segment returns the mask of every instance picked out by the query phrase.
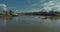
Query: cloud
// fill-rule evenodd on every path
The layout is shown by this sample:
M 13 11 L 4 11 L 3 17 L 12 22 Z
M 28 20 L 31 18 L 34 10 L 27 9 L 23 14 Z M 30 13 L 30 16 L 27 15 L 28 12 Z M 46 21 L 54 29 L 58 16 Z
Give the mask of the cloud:
M 25 10 L 17 10 L 14 12 L 20 13 L 31 12 L 37 12 L 41 10 L 35 9 L 27 9 Z
M 60 11 L 60 0 L 52 0 L 48 2 L 46 2 L 43 4 L 42 5 L 43 9 L 42 7 L 42 10 L 51 11 L 51 10 L 56 11 Z
M 46 0 L 40 0 L 36 3 L 32 4 L 32 8 L 34 6 L 40 6 L 44 3 L 48 1 Z
M 43 10 L 48 12 L 49 11 L 60 11 L 60 0 L 48 0 L 50 1 L 44 0 L 39 1 L 38 3 L 32 4 L 32 8 L 34 8 L 34 9 L 42 11 Z
M 37 12 L 41 11 L 42 9 L 42 4 L 47 0 L 40 0 L 36 3 L 32 4 L 32 11 Z
M 5 10 L 7 10 L 7 6 L 4 4 L 0 4 L 0 7 L 4 9 L 3 10 L 7 11 Z

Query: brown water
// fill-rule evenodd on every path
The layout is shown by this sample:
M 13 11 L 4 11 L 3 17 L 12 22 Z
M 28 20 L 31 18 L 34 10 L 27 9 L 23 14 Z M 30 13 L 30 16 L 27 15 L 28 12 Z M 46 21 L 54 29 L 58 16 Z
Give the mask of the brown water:
M 35 16 L 22 16 L 18 17 L 13 17 L 9 19 L 1 18 L 0 19 L 0 32 L 60 32 L 60 19 L 51 19 L 47 18 L 49 19 L 44 19 L 38 18 Z

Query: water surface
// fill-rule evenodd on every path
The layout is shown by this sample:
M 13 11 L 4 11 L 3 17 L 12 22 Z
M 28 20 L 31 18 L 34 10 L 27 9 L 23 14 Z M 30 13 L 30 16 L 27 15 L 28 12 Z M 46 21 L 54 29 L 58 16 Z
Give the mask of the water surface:
M 46 19 L 42 19 L 38 17 L 34 16 L 21 16 L 17 17 L 13 17 L 9 19 L 4 18 L 0 18 L 0 32 L 60 32 L 60 19 L 48 19 L 50 18 Z

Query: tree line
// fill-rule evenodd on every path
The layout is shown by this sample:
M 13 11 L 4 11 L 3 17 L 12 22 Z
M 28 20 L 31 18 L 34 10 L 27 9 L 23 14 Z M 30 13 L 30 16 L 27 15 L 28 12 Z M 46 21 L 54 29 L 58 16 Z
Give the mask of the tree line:
M 39 12 L 35 12 L 25 13 L 25 15 L 35 15 L 46 16 L 56 16 L 56 14 L 59 14 L 60 16 L 60 12 L 58 11 L 53 11 L 45 12 L 47 11 L 43 12 L 45 11 L 41 11 Z

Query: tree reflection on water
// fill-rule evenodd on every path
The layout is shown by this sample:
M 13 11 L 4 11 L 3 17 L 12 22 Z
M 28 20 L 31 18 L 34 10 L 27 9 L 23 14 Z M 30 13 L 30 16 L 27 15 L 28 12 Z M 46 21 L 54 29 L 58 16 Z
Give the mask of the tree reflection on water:
M 0 24 L 4 26 L 8 23 L 12 21 L 13 17 L 11 16 L 3 16 L 5 17 L 0 17 Z

